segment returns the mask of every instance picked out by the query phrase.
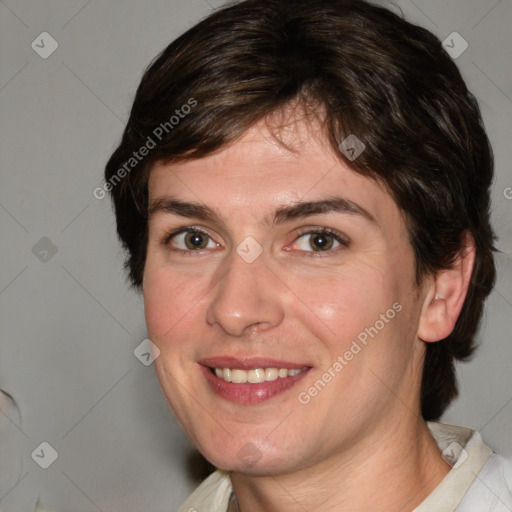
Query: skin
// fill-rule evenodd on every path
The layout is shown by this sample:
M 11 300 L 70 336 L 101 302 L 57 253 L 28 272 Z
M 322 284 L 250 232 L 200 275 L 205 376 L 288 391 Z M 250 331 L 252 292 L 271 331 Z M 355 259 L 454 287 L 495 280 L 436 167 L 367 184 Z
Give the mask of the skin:
M 186 432 L 209 462 L 229 472 L 242 512 L 325 510 L 375 511 L 412 510 L 437 486 L 449 470 L 421 417 L 419 399 L 422 365 L 427 342 L 435 342 L 451 332 L 463 303 L 475 255 L 470 241 L 452 268 L 427 279 L 419 289 L 414 286 L 414 258 L 402 214 L 392 199 L 374 180 L 356 174 L 334 154 L 318 127 L 293 113 L 280 135 L 289 150 L 272 137 L 265 122 L 258 122 L 233 144 L 204 159 L 154 166 L 149 181 L 150 204 L 165 196 L 207 205 L 219 213 L 224 224 L 158 211 L 151 215 L 143 287 L 148 335 L 161 352 L 154 363 L 163 391 Z M 306 364 L 313 369 L 291 389 L 258 405 L 242 405 L 225 400 L 212 392 L 197 363 L 203 358 L 217 355 L 266 357 Z M 333 195 L 342 196 L 368 211 L 375 221 L 353 213 L 330 212 L 276 224 L 264 222 L 277 208 L 301 201 L 319 200 Z M 344 354 L 362 331 L 371 326 L 396 302 L 403 307 L 306 406 L 299 402 L 298 394 L 309 389 Z M 166 232 L 190 225 L 208 232 L 208 246 L 200 251 L 187 250 L 182 236 L 163 244 Z M 349 240 L 348 245 L 336 245 L 324 252 L 313 251 L 315 235 L 302 235 L 301 228 L 333 228 Z M 264 250 L 256 260 L 248 264 L 235 250 L 248 235 L 254 238 Z M 250 465 L 240 456 L 248 442 L 260 459 Z

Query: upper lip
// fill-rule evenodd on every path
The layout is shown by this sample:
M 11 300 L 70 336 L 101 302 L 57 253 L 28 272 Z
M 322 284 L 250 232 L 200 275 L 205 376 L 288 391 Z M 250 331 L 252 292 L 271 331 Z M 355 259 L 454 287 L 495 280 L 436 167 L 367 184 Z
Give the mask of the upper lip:
M 300 369 L 310 366 L 304 363 L 298 363 L 257 356 L 251 357 L 215 356 L 204 358 L 197 362 L 200 364 L 212 368 L 223 368 L 248 370 L 258 368 L 271 368 Z

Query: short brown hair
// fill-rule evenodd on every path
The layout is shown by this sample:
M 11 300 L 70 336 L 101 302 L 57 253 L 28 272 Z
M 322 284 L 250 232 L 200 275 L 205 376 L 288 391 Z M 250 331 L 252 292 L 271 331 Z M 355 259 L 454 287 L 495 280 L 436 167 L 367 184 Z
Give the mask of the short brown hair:
M 333 148 L 354 171 L 377 180 L 385 186 L 403 213 L 416 260 L 416 283 L 444 268 L 449 268 L 462 247 L 464 234 L 470 232 L 476 244 L 476 261 L 466 300 L 453 332 L 443 341 L 427 344 L 421 391 L 422 416 L 427 420 L 437 420 L 458 391 L 453 361 L 468 359 L 475 347 L 475 339 L 485 300 L 494 285 L 495 273 L 493 254 L 494 235 L 489 221 L 490 187 L 493 175 L 492 152 L 474 96 L 469 92 L 457 68 L 436 37 L 425 29 L 411 24 L 389 10 L 361 0 L 249 0 L 233 3 L 215 12 L 173 41 L 147 69 L 139 86 L 122 140 L 106 165 L 105 178 L 115 206 L 118 234 L 128 254 L 126 265 L 133 287 L 141 289 L 147 242 L 148 176 L 156 161 L 174 162 L 204 157 L 234 141 L 256 122 L 298 100 L 309 112 L 322 105 L 324 133 Z M 365 144 L 365 151 L 353 162 L 339 151 L 340 142 L 352 133 Z M 134 159 L 134 152 L 154 142 L 143 158 Z

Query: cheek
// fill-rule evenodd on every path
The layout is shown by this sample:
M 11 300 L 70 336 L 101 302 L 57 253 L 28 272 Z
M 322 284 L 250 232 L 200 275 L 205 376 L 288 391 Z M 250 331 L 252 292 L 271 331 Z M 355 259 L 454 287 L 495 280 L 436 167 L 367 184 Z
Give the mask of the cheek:
M 384 278 L 385 273 L 380 267 L 348 265 L 346 267 L 339 269 L 323 279 L 318 281 L 316 286 L 312 286 L 310 281 L 302 283 L 302 296 L 308 298 L 305 302 L 312 313 L 313 321 L 324 326 L 331 336 L 337 336 L 341 333 L 346 337 L 354 336 L 370 323 L 372 324 L 379 318 L 379 314 L 385 312 L 393 303 L 395 299 L 395 291 L 391 283 Z
M 155 342 L 158 334 L 163 332 L 169 320 L 168 316 L 165 312 L 172 310 L 172 297 L 168 292 L 165 285 L 166 281 L 159 278 L 160 273 L 147 261 L 144 273 L 143 289 L 144 303 L 144 309 L 146 325 L 151 339 Z
M 194 315 L 201 306 L 200 295 L 198 291 L 198 285 L 193 278 L 186 278 L 178 273 L 172 272 L 167 268 L 158 267 L 149 262 L 145 268 L 143 289 L 145 318 L 149 336 L 152 341 L 162 344 L 171 337 L 175 338 L 189 318 Z

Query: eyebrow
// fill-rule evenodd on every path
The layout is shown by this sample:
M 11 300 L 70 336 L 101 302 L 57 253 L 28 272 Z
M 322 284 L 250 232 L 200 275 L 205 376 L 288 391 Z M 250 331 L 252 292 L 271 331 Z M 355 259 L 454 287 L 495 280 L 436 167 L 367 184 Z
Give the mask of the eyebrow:
M 345 198 L 337 196 L 330 196 L 326 198 L 313 201 L 300 201 L 293 204 L 279 207 L 262 221 L 264 225 L 281 224 L 291 220 L 306 218 L 317 214 L 341 213 L 359 216 L 374 224 L 378 224 L 373 215 L 358 204 Z M 184 201 L 167 196 L 156 198 L 149 206 L 148 219 L 161 212 L 188 218 L 195 218 L 217 224 L 224 228 L 228 227 L 218 212 L 206 205 L 192 202 Z

